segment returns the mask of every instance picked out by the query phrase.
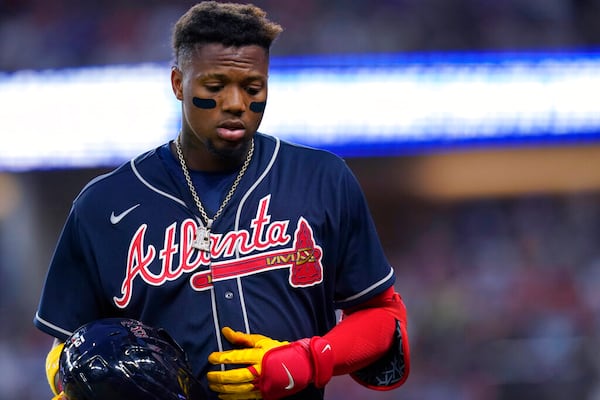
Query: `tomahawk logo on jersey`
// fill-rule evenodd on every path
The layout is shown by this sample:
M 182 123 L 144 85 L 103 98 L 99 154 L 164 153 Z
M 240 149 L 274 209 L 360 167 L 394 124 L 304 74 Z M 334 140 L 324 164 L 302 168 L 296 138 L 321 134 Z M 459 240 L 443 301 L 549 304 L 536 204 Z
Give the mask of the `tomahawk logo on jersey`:
M 225 325 L 239 331 L 260 333 L 276 339 L 291 341 L 326 333 L 337 323 L 336 308 L 345 308 L 365 301 L 389 288 L 394 283 L 394 273 L 383 253 L 361 189 L 343 160 L 331 153 L 290 144 L 257 132 L 253 158 L 233 197 L 211 228 L 209 253 L 192 246 L 201 219 L 178 162 L 166 144 L 135 159 L 112 172 L 89 183 L 75 200 L 55 251 L 35 322 L 40 329 L 63 340 L 84 323 L 105 317 L 125 317 L 140 320 L 151 326 L 165 327 L 188 354 L 195 373 L 203 377 L 212 367 L 206 362 L 210 352 L 230 348 L 219 332 Z M 204 203 L 203 182 L 193 181 Z M 192 179 L 203 179 L 193 174 Z

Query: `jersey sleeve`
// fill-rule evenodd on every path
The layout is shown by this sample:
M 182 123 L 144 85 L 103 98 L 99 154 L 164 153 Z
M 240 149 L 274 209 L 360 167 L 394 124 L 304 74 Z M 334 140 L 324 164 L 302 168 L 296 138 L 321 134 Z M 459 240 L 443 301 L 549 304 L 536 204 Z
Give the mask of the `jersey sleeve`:
M 395 277 L 394 272 L 384 253 L 378 234 L 363 192 L 356 178 L 347 165 L 340 179 L 339 186 L 339 206 L 340 214 L 339 225 L 340 237 L 339 250 L 340 258 L 337 270 L 336 287 L 336 308 L 343 309 L 360 304 L 381 293 L 394 284 Z
M 75 330 L 83 324 L 99 317 L 97 313 L 102 309 L 100 290 L 100 282 L 96 266 L 91 254 L 87 236 L 81 227 L 75 205 L 71 211 L 64 226 L 49 266 L 38 309 L 34 319 L 34 324 L 41 330 L 59 339 L 64 340 Z

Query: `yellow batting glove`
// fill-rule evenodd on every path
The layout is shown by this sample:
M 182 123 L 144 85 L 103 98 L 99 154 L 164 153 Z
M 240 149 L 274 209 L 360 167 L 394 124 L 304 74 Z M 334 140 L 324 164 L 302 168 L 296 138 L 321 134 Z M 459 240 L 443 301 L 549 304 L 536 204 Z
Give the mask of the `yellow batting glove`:
M 272 339 L 262 335 L 237 332 L 225 327 L 222 332 L 226 339 L 234 344 L 244 348 L 210 354 L 208 360 L 213 364 L 248 364 L 248 366 L 224 371 L 214 371 L 208 372 L 207 376 L 210 388 L 219 394 L 219 398 L 223 400 L 242 400 L 253 399 L 276 400 L 290 396 L 301 391 L 311 384 L 318 388 L 323 388 L 332 377 L 334 362 L 332 345 L 324 338 L 317 336 L 297 340 L 291 343 Z
M 52 392 L 55 396 L 61 395 L 61 390 L 58 389 L 56 380 L 59 368 L 59 362 L 61 353 L 65 343 L 60 343 L 52 348 L 48 354 L 46 358 L 46 362 L 45 366 L 47 379 Z M 58 397 L 52 399 L 54 400 Z
M 222 332 L 226 339 L 234 345 L 244 347 L 240 349 L 211 353 L 208 359 L 210 363 L 227 365 L 234 364 L 248 364 L 248 366 L 224 371 L 209 371 L 207 377 L 210 389 L 218 393 L 221 400 L 263 399 L 261 393 L 254 382 L 260 376 L 262 369 L 262 359 L 269 350 L 289 344 L 288 342 L 275 340 L 260 334 L 248 334 L 225 327 Z

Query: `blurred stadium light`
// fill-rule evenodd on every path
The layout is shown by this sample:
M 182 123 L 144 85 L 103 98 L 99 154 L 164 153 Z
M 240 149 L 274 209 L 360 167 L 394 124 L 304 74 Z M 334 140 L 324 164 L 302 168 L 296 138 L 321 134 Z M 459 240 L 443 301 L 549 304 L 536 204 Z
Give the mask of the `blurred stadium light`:
M 436 53 L 359 55 L 277 58 L 272 59 L 270 76 L 269 101 L 260 131 L 296 142 L 328 149 L 344 156 L 370 156 L 418 153 L 461 146 L 586 141 L 600 140 L 600 102 L 595 97 L 600 91 L 600 52 L 522 52 L 518 53 Z M 0 74 L 0 130 L 3 140 L 0 149 L 0 169 L 9 170 L 110 166 L 123 162 L 142 151 L 156 146 L 174 137 L 179 127 L 179 103 L 171 93 L 169 64 L 143 64 L 137 65 L 37 71 L 22 71 Z

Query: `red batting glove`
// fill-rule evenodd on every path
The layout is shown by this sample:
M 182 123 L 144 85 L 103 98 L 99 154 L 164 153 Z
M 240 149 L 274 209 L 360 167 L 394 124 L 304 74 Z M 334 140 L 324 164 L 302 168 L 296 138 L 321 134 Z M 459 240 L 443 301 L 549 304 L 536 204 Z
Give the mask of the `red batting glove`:
M 246 348 L 221 352 L 214 352 L 209 357 L 209 361 L 214 364 L 251 364 L 247 367 L 221 371 L 210 371 L 207 376 L 210 388 L 219 393 L 219 397 L 223 400 L 236 400 L 261 397 L 266 400 L 275 400 L 292 395 L 302 390 L 312 383 L 319 388 L 323 388 L 331 378 L 333 371 L 333 353 L 330 343 L 326 340 L 317 336 L 296 341 L 291 343 L 279 342 L 262 335 L 235 332 L 229 328 L 223 328 L 223 334 L 233 344 L 246 346 Z
M 302 339 L 281 347 L 275 348 L 266 353 L 262 361 L 262 375 L 258 377 L 257 385 L 265 400 L 273 400 L 292 395 L 302 390 L 312 383 L 318 388 L 324 387 L 332 377 L 334 360 L 331 345 L 323 338 L 316 336 L 310 339 Z

